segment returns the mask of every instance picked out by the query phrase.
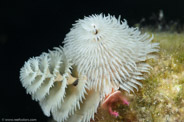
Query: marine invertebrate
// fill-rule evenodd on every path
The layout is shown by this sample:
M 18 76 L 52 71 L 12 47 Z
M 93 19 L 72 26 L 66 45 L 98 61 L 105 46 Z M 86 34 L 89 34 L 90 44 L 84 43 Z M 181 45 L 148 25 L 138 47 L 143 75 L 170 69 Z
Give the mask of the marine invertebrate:
M 87 93 L 86 82 L 86 78 L 82 77 L 78 78 L 71 76 L 71 72 L 72 66 L 66 58 L 62 48 L 55 48 L 55 50 L 48 53 L 44 53 L 37 57 L 29 59 L 21 69 L 20 74 L 20 78 L 22 85 L 26 88 L 27 92 L 32 95 L 32 99 L 39 101 L 41 107 L 43 111 L 46 116 L 50 116 L 51 112 L 55 120 L 60 121 L 66 121 L 70 116 L 70 119 L 85 121 L 89 121 L 90 118 L 94 116 L 94 112 L 96 112 L 100 99 L 99 92 L 92 90 Z M 88 94 L 86 98 L 85 99 L 85 94 Z M 96 98 L 92 101 L 91 98 Z M 76 114 L 80 112 L 80 115 Z
M 155 58 L 153 53 L 158 52 L 158 43 L 151 43 L 153 36 L 151 37 L 147 34 L 143 34 L 136 28 L 129 28 L 126 21 L 121 21 L 119 17 L 117 20 L 114 16 L 109 15 L 107 16 L 101 14 L 99 15 L 94 15 L 86 17 L 82 20 L 78 20 L 76 24 L 75 23 L 64 40 L 64 48 L 55 48 L 55 50 L 48 53 L 44 53 L 37 57 L 29 59 L 21 69 L 20 74 L 20 78 L 22 85 L 27 89 L 27 93 L 31 94 L 33 99 L 39 102 L 42 109 L 45 115 L 48 116 L 52 115 L 55 120 L 60 121 L 84 121 L 82 122 L 90 121 L 91 118 L 94 118 L 94 114 L 97 110 L 98 105 L 104 100 L 106 95 L 111 93 L 114 90 L 113 94 L 107 99 L 108 103 L 112 103 L 120 99 L 126 103 L 128 103 L 120 94 L 117 90 L 120 88 L 129 92 L 134 90 L 134 88 L 138 90 L 137 84 L 141 86 L 140 80 L 143 80 L 143 73 L 148 72 L 151 66 L 145 62 L 151 58 Z M 111 104 L 110 104 L 109 109 L 111 114 L 118 115 L 114 113 L 111 108 Z M 74 77 L 73 74 L 77 74 Z
M 103 93 L 107 94 L 112 91 L 106 90 L 107 85 L 117 90 L 119 88 L 123 89 L 129 92 L 134 91 L 133 88 L 138 89 L 137 85 L 141 86 L 141 83 L 139 81 L 144 79 L 143 73 L 148 72 L 151 66 L 144 61 L 154 57 L 154 53 L 159 51 L 158 46 L 159 48 L 159 43 L 151 43 L 153 36 L 150 37 L 147 33 L 143 34 L 136 28 L 130 28 L 127 24 L 126 20 L 122 21 L 120 20 L 120 16 L 117 20 L 114 16 L 109 15 L 107 16 L 102 14 L 98 15 L 94 15 L 80 19 L 73 26 L 73 27 L 64 40 L 64 48 L 67 58 L 70 58 L 77 67 L 78 73 L 87 77 L 87 81 L 90 82 L 88 87 L 98 89 L 103 89 Z

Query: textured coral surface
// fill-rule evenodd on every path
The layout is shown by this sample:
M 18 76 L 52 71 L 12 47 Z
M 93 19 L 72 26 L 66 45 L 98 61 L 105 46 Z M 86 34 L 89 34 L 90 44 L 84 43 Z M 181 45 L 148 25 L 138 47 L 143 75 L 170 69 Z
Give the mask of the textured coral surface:
M 184 121 L 184 63 L 184 33 L 177 34 L 179 33 L 161 32 L 152 32 L 155 37 L 153 41 L 156 42 L 160 42 L 160 53 L 157 60 L 148 60 L 149 64 L 153 66 L 153 70 L 151 72 L 147 77 L 145 81 L 142 81 L 143 87 L 137 92 L 129 94 L 125 92 L 121 93 L 128 98 L 130 104 L 128 106 L 117 103 L 113 109 L 119 113 L 119 116 L 116 118 L 109 115 L 109 113 L 101 108 L 98 109 L 98 113 L 95 114 L 95 122 L 119 122 L 123 121 L 128 122 L 147 122 L 145 121 L 154 122 L 179 122 Z

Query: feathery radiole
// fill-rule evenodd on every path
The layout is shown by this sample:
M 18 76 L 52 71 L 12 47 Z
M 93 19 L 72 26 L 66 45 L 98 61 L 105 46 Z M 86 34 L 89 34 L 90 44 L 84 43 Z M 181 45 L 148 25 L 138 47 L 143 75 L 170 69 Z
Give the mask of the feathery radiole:
M 33 100 L 39 101 L 39 103 L 45 115 L 48 116 L 52 115 L 56 121 L 81 121 L 86 122 L 93 118 L 99 104 L 104 100 L 106 95 L 111 93 L 112 89 L 116 91 L 120 88 L 127 91 L 127 92 L 134 91 L 134 88 L 138 90 L 137 85 L 141 86 L 140 80 L 144 80 L 143 73 L 148 72 L 151 66 L 145 62 L 151 58 L 155 58 L 155 52 L 159 51 L 159 43 L 152 43 L 153 36 L 147 34 L 143 34 L 136 28 L 130 28 L 127 24 L 126 20 L 122 21 L 110 15 L 106 16 L 102 14 L 97 15 L 92 15 L 83 19 L 79 19 L 73 26 L 64 40 L 64 48 L 60 47 L 36 57 L 29 59 L 20 70 L 20 80 L 22 84 L 26 89 L 28 93 L 32 95 Z

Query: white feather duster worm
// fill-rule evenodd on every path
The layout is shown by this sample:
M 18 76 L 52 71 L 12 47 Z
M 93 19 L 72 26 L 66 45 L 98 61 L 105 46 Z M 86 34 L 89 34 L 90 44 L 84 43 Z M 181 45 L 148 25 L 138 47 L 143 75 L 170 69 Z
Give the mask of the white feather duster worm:
M 72 60 L 77 67 L 77 72 L 81 75 L 87 76 L 87 81 L 90 82 L 88 87 L 98 89 L 105 89 L 107 85 L 111 86 L 115 89 L 121 88 L 129 92 L 134 91 L 133 87 L 134 88 L 138 89 L 137 85 L 142 85 L 139 81 L 144 79 L 142 74 L 145 72 L 149 72 L 150 66 L 145 61 L 151 58 L 154 58 L 154 53 L 159 51 L 159 43 L 151 43 L 153 36 L 150 37 L 148 34 L 143 34 L 136 28 L 130 28 L 127 24 L 126 20 L 122 21 L 120 20 L 120 16 L 117 20 L 114 16 L 109 15 L 107 16 L 101 14 L 99 15 L 94 15 L 80 19 L 74 24 L 70 31 L 66 36 L 64 43 L 64 48 L 67 58 Z M 109 90 L 106 90 L 108 94 Z
M 100 91 L 88 90 L 87 85 L 86 77 L 80 77 L 76 78 L 71 75 L 71 68 L 73 72 L 75 72 L 68 60 L 67 60 L 62 48 L 55 48 L 55 50 L 48 53 L 43 53 L 42 55 L 28 60 L 21 69 L 20 74 L 20 78 L 22 85 L 27 89 L 27 93 L 31 94 L 33 99 L 39 102 L 41 107 L 43 111 L 46 116 L 50 116 L 50 112 L 54 119 L 62 122 L 64 121 L 73 122 L 73 120 L 80 122 L 82 121 L 85 122 L 90 120 L 94 115 L 100 102 Z
M 52 115 L 56 121 L 77 122 L 88 122 L 92 118 L 93 118 L 99 104 L 107 93 L 108 95 L 113 88 L 115 90 L 121 88 L 129 92 L 134 91 L 134 87 L 138 90 L 137 84 L 141 86 L 140 80 L 143 80 L 143 73 L 148 72 L 151 67 L 145 61 L 151 58 L 154 58 L 154 53 L 159 51 L 159 43 L 151 43 L 153 36 L 151 37 L 147 34 L 143 34 L 136 28 L 129 28 L 125 20 L 121 22 L 120 18 L 117 19 L 113 16 L 105 16 L 101 14 L 99 15 L 94 15 L 86 17 L 82 20 L 78 20 L 66 37 L 64 41 L 64 48 L 57 48 L 53 51 L 50 51 L 39 56 L 28 60 L 21 69 L 20 74 L 20 78 L 22 85 L 27 89 L 27 93 L 31 94 L 34 100 L 38 101 L 45 115 L 48 116 Z M 76 73 L 75 77 L 72 76 Z

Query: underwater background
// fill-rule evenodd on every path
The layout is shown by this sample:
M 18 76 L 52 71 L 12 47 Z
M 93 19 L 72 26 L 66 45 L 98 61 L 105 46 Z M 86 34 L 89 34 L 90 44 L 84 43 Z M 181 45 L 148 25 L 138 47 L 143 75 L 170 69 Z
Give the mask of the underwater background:
M 56 46 L 61 45 L 66 33 L 68 33 L 73 23 L 78 19 L 88 15 L 101 13 L 115 15 L 117 18 L 120 14 L 122 19 L 126 19 L 129 25 L 135 27 L 139 27 L 142 32 L 146 32 L 154 35 L 154 42 L 160 42 L 160 52 L 157 60 L 149 60 L 148 63 L 153 66 L 150 74 L 146 76 L 146 80 L 142 81 L 143 87 L 137 92 L 129 94 L 123 91 L 122 93 L 127 96 L 130 103 L 130 106 L 124 106 L 117 103 L 114 109 L 119 112 L 120 116 L 116 118 L 110 115 L 100 107 L 95 115 L 95 122 L 147 122 L 180 122 L 184 121 L 184 40 L 184 5 L 182 0 L 169 1 L 163 0 L 162 1 L 156 0 L 143 1 L 133 0 L 107 1 L 64 1 L 58 0 L 54 1 L 42 0 L 35 0 L 25 1 L 21 0 L 17 1 L 3 0 L 0 5 L 0 52 L 1 78 L 0 91 L 1 95 L 0 104 L 0 121 L 7 119 L 34 119 L 37 121 L 52 121 L 52 118 L 47 118 L 43 113 L 38 103 L 32 100 L 30 95 L 27 95 L 19 80 L 19 70 L 27 60 L 31 57 L 40 55 L 42 52 L 46 52 Z

